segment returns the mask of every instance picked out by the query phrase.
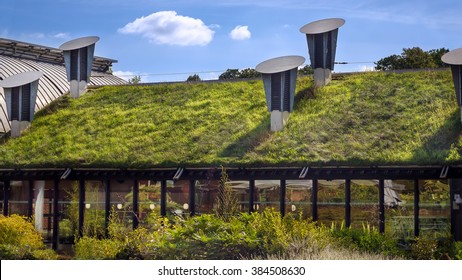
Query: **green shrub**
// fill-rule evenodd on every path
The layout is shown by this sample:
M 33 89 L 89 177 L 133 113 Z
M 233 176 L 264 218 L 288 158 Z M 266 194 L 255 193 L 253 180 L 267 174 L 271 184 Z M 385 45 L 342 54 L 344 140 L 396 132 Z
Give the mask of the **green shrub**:
M 376 228 L 364 224 L 362 229 L 350 228 L 342 227 L 338 228 L 333 226 L 330 231 L 333 237 L 337 238 L 337 242 L 342 246 L 362 252 L 371 253 L 380 253 L 389 256 L 395 256 L 402 255 L 402 253 L 398 247 L 397 241 L 385 234 L 380 233 Z
M 33 259 L 30 248 L 23 246 L 14 245 L 10 244 L 0 244 L 0 259 L 5 260 L 22 260 Z
M 457 260 L 462 260 L 462 243 L 460 240 L 459 242 L 455 242 L 454 245 L 454 258 Z
M 107 239 L 99 240 L 95 238 L 89 237 L 83 237 L 79 239 L 75 245 L 75 259 L 93 260 L 116 259 L 116 255 L 120 252 L 122 245 L 119 241 L 115 240 Z
M 28 222 L 25 218 L 15 214 L 7 217 L 0 215 L 0 244 L 22 245 L 35 249 L 43 248 L 44 246 L 41 235 L 36 231 L 32 223 Z
M 40 249 L 38 250 L 34 250 L 31 252 L 32 258 L 32 259 L 39 260 L 56 260 L 58 259 L 58 255 L 54 250 L 50 249 Z
M 417 237 L 414 243 L 410 245 L 411 251 L 411 256 L 413 259 L 422 260 L 430 260 L 435 259 L 435 256 L 437 252 L 438 246 L 438 242 L 435 240 L 430 239 L 420 238 Z
M 30 259 L 56 259 L 57 255 L 54 251 L 47 249 L 44 243 L 43 243 L 41 235 L 35 229 L 32 223 L 25 218 L 18 215 L 13 215 L 6 217 L 0 214 L 0 259 L 17 259 L 21 260 Z

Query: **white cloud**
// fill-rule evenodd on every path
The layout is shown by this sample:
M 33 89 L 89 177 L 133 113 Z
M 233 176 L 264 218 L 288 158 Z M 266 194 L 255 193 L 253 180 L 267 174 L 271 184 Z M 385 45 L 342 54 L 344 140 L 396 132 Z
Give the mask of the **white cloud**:
M 174 11 L 161 11 L 159 12 L 153 13 L 145 17 L 138 18 L 117 30 L 123 34 L 140 34 L 144 37 L 148 38 L 151 42 L 158 44 L 178 45 L 183 46 L 199 45 L 203 46 L 209 44 L 213 38 L 214 32 L 210 27 L 206 26 L 202 20 L 179 15 Z
M 234 40 L 245 40 L 250 38 L 251 37 L 251 33 L 248 29 L 248 26 L 244 26 L 238 25 L 230 32 L 230 37 Z
M 70 38 L 70 34 L 65 32 L 59 32 L 61 33 L 57 33 L 53 35 L 52 36 L 52 37 L 62 39 L 68 39 Z

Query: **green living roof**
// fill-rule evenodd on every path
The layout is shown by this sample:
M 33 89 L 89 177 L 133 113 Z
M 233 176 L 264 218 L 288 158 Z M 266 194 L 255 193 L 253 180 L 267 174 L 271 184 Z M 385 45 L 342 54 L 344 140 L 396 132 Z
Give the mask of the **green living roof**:
M 90 91 L 77 100 L 64 97 L 37 113 L 32 125 L 20 138 L 10 139 L 0 146 L 0 168 L 35 167 L 100 167 L 133 168 L 233 166 L 308 166 L 418 165 L 451 164 L 461 163 L 462 147 L 460 112 L 456 100 L 450 70 L 396 74 L 379 72 L 347 75 L 333 81 L 326 87 L 314 89 L 311 77 L 298 78 L 294 109 L 285 128 L 279 132 L 270 132 L 270 114 L 267 110 L 262 82 L 258 80 L 233 82 L 160 84 L 147 86 L 108 86 Z

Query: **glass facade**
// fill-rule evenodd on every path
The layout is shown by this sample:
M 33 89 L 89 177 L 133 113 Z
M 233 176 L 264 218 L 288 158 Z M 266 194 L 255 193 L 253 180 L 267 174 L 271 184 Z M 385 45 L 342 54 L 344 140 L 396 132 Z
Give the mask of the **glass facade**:
M 79 208 L 81 182 L 68 180 L 55 181 L 14 181 L 2 182 L 1 201 L 3 206 L 5 184 L 9 185 L 7 213 L 33 217 L 36 228 L 42 233 L 46 242 L 52 242 L 55 213 L 59 223 L 59 244 L 72 243 L 79 228 L 79 212 L 83 210 L 83 234 L 91 236 L 104 237 L 107 233 L 107 218 L 124 225 L 127 230 L 135 226 L 134 219 L 138 220 L 138 226 L 148 226 L 161 215 L 161 181 L 143 180 L 92 180 L 84 181 L 85 195 L 82 209 Z M 418 234 L 423 237 L 436 238 L 447 237 L 450 231 L 451 206 L 448 180 L 384 180 L 385 232 L 400 240 L 408 240 L 414 237 L 415 232 L 414 225 L 418 224 Z M 281 211 L 281 194 L 285 194 L 284 201 L 284 214 L 311 219 L 313 215 L 313 180 L 285 180 L 285 192 L 281 192 L 281 180 L 227 181 L 227 190 L 232 193 L 236 211 L 250 212 L 250 203 L 253 202 L 253 211 L 261 212 L 267 209 Z M 193 213 L 197 215 L 217 212 L 219 186 L 221 182 L 214 180 L 179 180 L 177 181 L 164 181 L 166 186 L 166 216 L 171 218 L 176 216 L 186 218 Z M 379 187 L 379 180 L 351 180 L 350 190 L 350 223 L 353 228 L 373 227 L 379 229 L 380 222 Z M 329 226 L 346 220 L 346 180 L 317 180 L 317 213 L 319 223 Z M 133 198 L 135 183 L 138 187 L 138 215 L 134 216 L 136 209 Z M 55 182 L 59 183 L 58 209 L 54 209 Z M 418 187 L 418 210 L 415 206 L 416 187 Z M 253 200 L 250 199 L 252 181 L 254 185 L 253 192 Z M 420 220 L 414 220 L 417 213 Z

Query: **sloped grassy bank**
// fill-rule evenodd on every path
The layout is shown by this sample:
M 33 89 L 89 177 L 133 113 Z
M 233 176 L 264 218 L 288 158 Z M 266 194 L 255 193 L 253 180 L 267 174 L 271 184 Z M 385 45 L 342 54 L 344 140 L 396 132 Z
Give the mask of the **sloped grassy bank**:
M 64 97 L 38 113 L 30 129 L 21 138 L 9 140 L 0 147 L 0 167 L 118 167 L 135 168 L 193 166 L 284 166 L 317 165 L 361 165 L 436 164 L 459 163 L 461 159 L 461 125 L 450 70 L 398 74 L 370 73 L 345 76 L 323 88 L 314 90 L 311 78 L 303 77 L 298 79 L 295 105 L 287 126 L 280 132 L 269 132 L 270 121 L 261 80 L 240 82 L 163 84 L 147 86 L 106 87 L 90 91 L 77 100 Z

